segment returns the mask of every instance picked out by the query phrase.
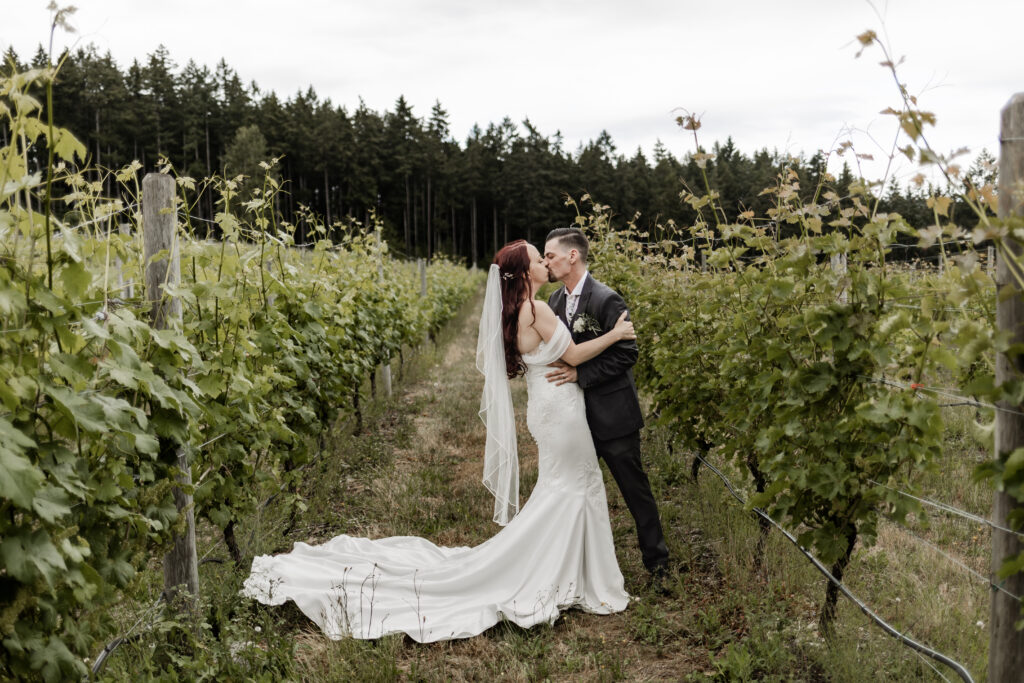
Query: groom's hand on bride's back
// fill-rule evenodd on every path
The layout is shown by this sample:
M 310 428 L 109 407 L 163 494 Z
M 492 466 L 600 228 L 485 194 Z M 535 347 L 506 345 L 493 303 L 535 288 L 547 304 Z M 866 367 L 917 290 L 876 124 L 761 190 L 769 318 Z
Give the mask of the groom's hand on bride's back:
M 548 381 L 556 383 L 556 386 L 569 382 L 577 382 L 577 371 L 575 367 L 560 360 L 548 365 L 555 369 L 545 374 Z

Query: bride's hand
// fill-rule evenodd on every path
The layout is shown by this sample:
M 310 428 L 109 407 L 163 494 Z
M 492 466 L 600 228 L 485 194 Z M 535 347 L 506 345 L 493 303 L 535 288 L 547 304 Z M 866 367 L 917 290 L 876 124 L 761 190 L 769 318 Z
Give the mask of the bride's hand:
M 636 336 L 633 323 L 625 319 L 628 314 L 628 311 L 623 311 L 612 330 L 618 335 L 619 340 L 635 340 Z

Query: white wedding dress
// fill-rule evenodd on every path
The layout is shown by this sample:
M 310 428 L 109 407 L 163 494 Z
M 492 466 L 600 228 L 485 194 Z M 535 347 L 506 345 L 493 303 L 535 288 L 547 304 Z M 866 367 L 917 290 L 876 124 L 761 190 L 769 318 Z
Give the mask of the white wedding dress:
M 242 593 L 268 605 L 279 605 L 290 599 L 332 639 L 347 637 L 370 639 L 401 631 L 420 643 L 475 636 L 504 619 L 526 628 L 543 622 L 554 623 L 561 610 L 574 607 L 602 615 L 624 610 L 629 600 L 616 559 L 602 477 L 586 418 L 582 391 L 575 382 L 557 386 L 544 378 L 549 363 L 561 357 L 570 343 L 570 332 L 560 324 L 551 340 L 524 356 L 528 394 L 527 425 L 538 447 L 539 477 L 533 492 L 518 514 L 497 534 L 476 547 L 440 547 L 421 537 L 394 537 L 375 540 L 341 535 L 315 547 L 299 541 L 287 555 L 255 557 Z

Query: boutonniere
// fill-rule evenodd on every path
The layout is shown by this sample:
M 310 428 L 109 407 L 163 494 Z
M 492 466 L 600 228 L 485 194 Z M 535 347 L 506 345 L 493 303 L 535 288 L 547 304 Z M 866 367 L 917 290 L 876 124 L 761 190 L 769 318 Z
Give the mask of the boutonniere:
M 581 334 L 587 332 L 591 332 L 599 335 L 602 331 L 600 323 L 592 316 L 586 313 L 582 313 L 574 319 L 572 326 L 572 331 L 577 334 Z

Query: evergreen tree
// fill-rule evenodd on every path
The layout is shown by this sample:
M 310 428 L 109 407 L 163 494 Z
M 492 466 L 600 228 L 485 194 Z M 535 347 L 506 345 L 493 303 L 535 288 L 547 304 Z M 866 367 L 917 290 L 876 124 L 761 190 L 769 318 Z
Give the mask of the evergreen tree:
M 118 168 L 137 159 L 146 171 L 155 169 L 161 155 L 171 161 L 179 174 L 202 177 L 217 171 L 250 176 L 243 189 L 250 194 L 263 174 L 257 163 L 278 156 L 282 190 L 277 208 L 283 220 L 300 223 L 299 241 L 303 241 L 302 206 L 332 222 L 344 214 L 365 221 L 373 210 L 382 222 L 388 239 L 407 255 L 431 255 L 440 250 L 484 264 L 501 244 L 520 237 L 536 242 L 552 227 L 570 223 L 574 213 L 564 203 L 567 195 L 577 199 L 585 193 L 616 211 L 614 226 L 633 219 L 657 241 L 672 235 L 656 226 L 692 225 L 698 214 L 679 198 L 683 189 L 704 194 L 704 175 L 693 152 L 677 156 L 657 141 L 650 159 L 638 148 L 629 158 L 620 154 L 607 130 L 567 154 L 560 133 L 545 134 L 527 119 L 517 126 L 510 118 L 474 127 L 461 145 L 451 135 L 449 114 L 438 101 L 421 120 L 404 97 L 398 97 L 390 111 L 376 112 L 361 101 L 352 113 L 320 98 L 311 86 L 286 100 L 243 80 L 223 59 L 212 70 L 191 60 L 179 69 L 164 46 L 122 70 L 111 57 L 90 45 L 65 55 L 55 88 L 54 118 L 81 138 L 95 167 Z M 766 217 L 776 198 L 761 191 L 796 172 L 801 201 L 822 200 L 826 191 L 847 198 L 854 177 L 846 163 L 836 179 L 825 173 L 825 153 L 793 158 L 764 148 L 747 157 L 729 138 L 712 146 L 712 156 L 701 162 L 718 197 L 719 221 L 735 222 L 746 209 Z M 933 222 L 925 201 L 934 188 L 908 188 L 893 184 L 884 189 L 878 210 L 900 212 L 912 225 L 923 226 Z M 994 179 L 993 159 L 984 151 L 962 177 L 968 188 L 977 188 Z M 12 49 L 4 53 L 7 72 L 50 63 L 41 45 L 26 66 Z M 209 192 L 201 203 L 189 203 L 189 210 L 212 218 L 215 200 Z M 30 167 L 39 169 L 47 151 L 36 144 L 28 150 Z M 974 218 L 963 205 L 953 203 L 953 216 L 967 227 Z M 0 141 L 9 141 L 10 131 L 0 125 Z
M 240 127 L 225 152 L 222 164 L 223 171 L 228 178 L 244 176 L 236 192 L 240 202 L 245 202 L 252 198 L 255 190 L 262 187 L 264 176 L 264 169 L 260 166 L 260 162 L 266 162 L 269 157 L 267 143 L 265 138 L 258 127 L 254 125 Z

